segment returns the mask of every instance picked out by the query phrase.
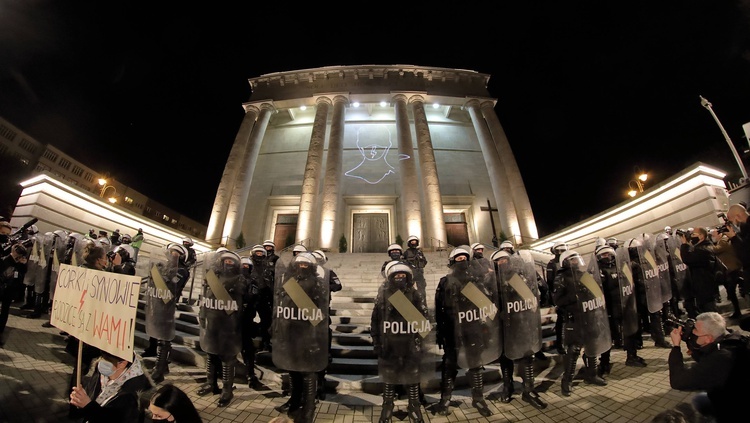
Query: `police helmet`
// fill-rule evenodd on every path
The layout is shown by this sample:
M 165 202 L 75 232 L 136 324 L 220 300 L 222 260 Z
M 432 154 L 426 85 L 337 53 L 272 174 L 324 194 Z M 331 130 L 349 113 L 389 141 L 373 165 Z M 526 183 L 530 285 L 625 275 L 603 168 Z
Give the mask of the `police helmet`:
M 449 265 L 450 265 L 454 264 L 456 260 L 455 260 L 458 255 L 465 255 L 467 260 L 468 260 L 472 257 L 471 256 L 469 252 L 466 248 L 461 247 L 457 247 L 453 249 L 449 255 Z
M 573 260 L 578 260 L 578 266 L 582 266 L 585 264 L 583 259 L 577 251 L 573 250 L 565 250 L 561 255 L 559 261 L 560 267 L 565 268 L 569 268 Z
M 307 249 L 302 245 L 299 244 L 294 246 L 292 252 L 295 256 L 301 253 L 303 253 L 307 252 Z
M 193 240 L 189 237 L 183 237 L 182 240 L 183 245 L 187 247 L 192 247 L 194 244 Z
M 177 243 L 172 242 L 174 243 L 170 243 L 166 246 L 165 250 L 167 257 L 170 257 L 172 251 L 173 251 L 177 252 L 180 259 L 184 261 L 186 258 L 188 254 L 188 253 L 187 249 L 182 245 Z
M 53 234 L 61 238 L 61 239 L 65 239 L 68 237 L 68 233 L 64 230 L 58 229 L 53 232 Z
M 230 251 L 225 247 L 220 247 L 216 249 L 215 252 L 220 253 L 218 252 Z
M 228 250 L 220 253 L 219 254 L 216 264 L 220 270 L 222 274 L 231 276 L 239 274 L 241 266 L 241 257 L 236 253 Z
M 480 249 L 484 250 L 485 248 L 485 246 L 479 243 L 474 243 L 471 245 L 471 249 L 472 251 Z
M 394 250 L 398 250 L 399 252 L 403 252 L 402 246 L 396 243 L 392 243 L 394 244 L 389 245 L 387 249 L 387 253 L 390 254 L 390 252 Z
M 511 241 L 507 240 L 504 240 L 506 241 L 501 242 L 498 248 L 501 250 L 506 249 L 508 249 L 512 251 L 514 250 L 514 247 Z
M 270 246 L 271 248 L 271 250 L 275 250 L 275 244 L 272 240 L 268 239 L 264 241 L 262 245 L 264 246 L 262 247 L 266 247 Z
M 38 233 L 39 231 L 37 226 L 33 224 L 27 228 L 26 233 L 30 235 L 34 235 Z
M 410 278 L 413 274 L 412 267 L 403 262 L 398 261 L 394 261 L 389 263 L 386 269 L 386 276 L 390 278 L 390 276 L 396 273 L 403 272 L 407 274 Z
M 252 268 L 253 265 L 251 259 L 248 257 L 241 257 L 241 264 L 244 268 L 246 264 L 249 268 Z
M 412 235 L 408 237 L 407 242 L 407 246 L 410 246 L 411 248 L 412 244 L 412 241 L 416 241 L 416 243 L 417 244 L 413 245 L 414 247 L 418 246 L 420 241 L 418 237 L 414 235 Z
M 319 264 L 323 264 L 327 262 L 327 258 L 325 254 L 322 250 L 314 250 L 312 253 L 313 257 L 314 255 Z
M 411 267 L 407 264 L 402 262 L 396 262 L 389 267 L 386 274 L 389 282 L 393 284 L 399 288 L 406 288 L 412 284 L 413 274 Z M 405 274 L 406 278 L 396 278 L 397 275 L 402 273 Z
M 597 248 L 599 247 L 607 244 L 605 239 L 601 237 L 597 237 L 595 243 L 595 248 Z
M 398 260 L 393 260 L 386 263 L 381 273 L 383 276 L 387 277 L 390 267 L 398 263 L 402 263 Z
M 132 239 L 130 235 L 128 234 L 123 234 L 122 237 L 121 242 L 124 244 L 130 244 L 132 241 Z
M 493 262 L 505 257 L 505 258 L 509 258 L 511 256 L 510 255 L 507 251 L 503 250 L 497 250 L 492 254 L 490 258 Z
M 672 234 L 672 230 L 671 226 L 665 226 L 664 231 L 666 234 L 670 235 Z
M 301 275 L 306 276 L 312 275 L 316 268 L 317 259 L 309 252 L 301 252 L 295 256 L 292 262 L 292 268 Z
M 96 241 L 98 242 L 101 247 L 105 248 L 105 250 L 109 250 L 109 249 L 111 246 L 111 241 L 106 237 L 98 237 Z
M 607 253 L 611 254 L 611 258 L 615 258 L 615 251 L 611 246 L 604 244 L 606 245 L 598 246 L 595 250 L 595 254 L 597 261 L 600 261 L 604 259 L 603 255 Z
M 642 247 L 642 245 L 643 245 L 641 241 L 635 238 L 632 238 L 626 243 L 628 249 L 629 248 L 633 248 Z
M 266 250 L 262 245 L 258 244 L 257 244 L 253 246 L 251 250 L 251 255 L 255 257 L 256 253 L 262 253 L 262 256 L 266 257 L 265 256 L 267 255 L 267 251 Z
M 556 242 L 552 247 L 552 253 L 555 254 L 561 254 L 566 251 L 568 250 L 568 245 L 564 242 Z
M 610 237 L 606 239 L 606 241 L 607 245 L 611 246 L 611 247 L 616 249 L 618 245 L 618 241 L 617 238 L 613 237 Z

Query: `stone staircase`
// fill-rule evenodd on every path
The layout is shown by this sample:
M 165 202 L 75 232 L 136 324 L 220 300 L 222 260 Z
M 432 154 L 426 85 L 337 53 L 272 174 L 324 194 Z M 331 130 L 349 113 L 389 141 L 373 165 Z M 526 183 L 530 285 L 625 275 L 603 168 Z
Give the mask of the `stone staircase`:
M 383 262 L 389 257 L 384 253 L 333 253 L 328 253 L 328 267 L 338 275 L 343 285 L 342 290 L 332 294 L 331 315 L 333 336 L 332 345 L 333 360 L 328 369 L 325 386 L 329 392 L 342 393 L 359 391 L 377 395 L 383 392 L 377 369 L 377 358 L 374 353 L 370 333 L 370 320 L 378 288 L 382 281 L 380 273 Z M 178 306 L 176 322 L 176 336 L 173 342 L 172 359 L 188 365 L 205 367 L 205 353 L 200 350 L 197 301 L 203 273 L 197 268 L 191 294 L 189 282 Z M 428 263 L 425 269 L 425 277 L 427 284 L 428 307 L 434 311 L 434 293 L 439 279 L 448 272 L 446 251 L 425 253 Z M 284 373 L 273 365 L 270 352 L 262 352 L 257 354 L 256 373 L 263 372 L 262 383 L 282 386 Z M 554 342 L 555 309 L 543 308 L 542 312 L 543 322 L 544 350 L 552 349 Z M 142 297 L 138 306 L 135 344 L 144 348 L 148 345 L 148 337 L 145 333 L 145 301 Z M 439 388 L 440 376 L 438 368 L 442 352 L 435 348 L 430 358 L 435 361 L 435 372 L 425 388 L 431 390 Z M 499 367 L 486 366 L 484 378 L 487 383 L 500 381 Z M 461 370 L 456 381 L 457 386 L 468 386 L 465 371 Z M 241 360 L 236 373 L 242 377 L 246 377 L 247 371 Z M 282 260 L 290 261 L 291 254 L 282 252 Z

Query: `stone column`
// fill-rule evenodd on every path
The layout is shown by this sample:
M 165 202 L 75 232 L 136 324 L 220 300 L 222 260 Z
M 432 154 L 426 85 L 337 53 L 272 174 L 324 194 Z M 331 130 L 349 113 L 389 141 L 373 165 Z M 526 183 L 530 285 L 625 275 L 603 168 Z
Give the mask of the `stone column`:
M 209 243 L 222 243 L 221 234 L 226 216 L 230 198 L 241 161 L 244 156 L 250 135 L 260 110 L 254 104 L 244 104 L 243 107 L 246 112 L 227 159 L 210 217 L 205 240 Z
M 514 239 L 515 245 L 527 244 L 538 239 L 538 231 L 535 221 L 530 203 L 521 174 L 504 130 L 494 110 L 494 101 L 485 101 L 481 103 L 481 109 L 495 143 L 496 148 L 503 165 L 509 184 L 511 195 L 519 222 L 521 239 Z
M 414 122 L 416 134 L 422 185 L 424 191 L 426 206 L 426 220 L 427 236 L 431 239 L 427 239 L 421 244 L 433 246 L 434 242 L 432 238 L 444 244 L 448 242 L 446 233 L 442 199 L 435 156 L 431 140 L 431 136 L 424 107 L 424 98 L 420 96 L 412 96 L 409 101 L 413 108 Z
M 412 235 L 416 236 L 421 240 L 420 245 L 427 244 L 422 235 L 420 200 L 420 181 L 417 173 L 414 155 L 414 151 L 407 109 L 407 97 L 402 94 L 398 94 L 393 97 L 396 122 L 399 157 L 410 157 L 406 159 L 399 160 L 401 191 L 400 199 L 402 204 L 403 215 L 405 220 L 405 226 L 400 229 L 401 236 L 405 239 Z
M 343 144 L 345 124 L 345 110 L 348 100 L 345 96 L 338 95 L 333 98 L 333 109 L 326 164 L 326 170 L 324 179 L 323 198 L 321 210 L 321 221 L 320 244 L 321 248 L 330 250 L 334 249 L 334 243 L 338 240 L 334 230 L 342 226 L 337 220 L 337 213 L 339 204 L 342 169 Z
M 261 111 L 256 124 L 252 131 L 248 145 L 243 158 L 241 167 L 239 169 L 232 193 L 222 234 L 222 243 L 231 249 L 235 246 L 234 241 L 241 230 L 245 212 L 247 200 L 257 159 L 259 154 L 260 149 L 271 115 L 275 110 L 272 104 L 268 103 L 263 103 L 260 107 Z
M 313 243 L 313 223 L 315 219 L 315 208 L 317 204 L 320 178 L 328 116 L 331 100 L 321 95 L 316 101 L 316 113 L 313 123 L 311 136 L 302 184 L 302 190 L 300 200 L 296 238 L 296 243 L 303 242 L 308 247 Z
M 483 155 L 487 168 L 493 193 L 498 211 L 501 229 L 505 235 L 509 237 L 520 233 L 518 226 L 515 209 L 513 206 L 508 182 L 504 170 L 488 128 L 479 108 L 480 104 L 478 100 L 472 99 L 467 102 L 465 107 L 468 109 Z M 480 234 L 480 239 L 483 239 L 482 234 Z

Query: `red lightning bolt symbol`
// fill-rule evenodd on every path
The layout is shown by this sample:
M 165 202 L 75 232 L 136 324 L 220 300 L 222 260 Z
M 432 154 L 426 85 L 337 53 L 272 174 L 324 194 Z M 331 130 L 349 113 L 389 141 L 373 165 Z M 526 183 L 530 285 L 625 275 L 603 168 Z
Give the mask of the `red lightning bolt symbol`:
M 82 297 L 81 295 L 79 310 L 81 310 L 83 305 L 85 295 L 87 291 L 87 289 L 82 292 Z

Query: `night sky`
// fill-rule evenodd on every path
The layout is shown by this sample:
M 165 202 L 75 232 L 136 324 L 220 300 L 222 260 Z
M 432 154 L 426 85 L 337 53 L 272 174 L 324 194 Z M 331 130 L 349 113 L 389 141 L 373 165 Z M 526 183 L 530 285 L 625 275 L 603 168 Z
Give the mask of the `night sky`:
M 557 2 L 543 8 L 536 2 L 495 2 L 490 9 L 471 9 L 475 3 L 425 3 L 419 8 L 402 3 L 286 3 L 273 9 L 252 1 L 218 8 L 213 2 L 194 6 L 179 2 L 0 0 L 0 115 L 41 142 L 54 145 L 94 169 L 108 173 L 125 184 L 206 225 L 226 160 L 243 116 L 241 104 L 250 98 L 248 79 L 268 73 L 338 65 L 398 64 L 467 69 L 490 74 L 489 88 L 524 179 L 539 230 L 543 236 L 625 201 L 628 184 L 637 167 L 651 174 L 650 187 L 699 160 L 726 170 L 735 183 L 742 174 L 716 122 L 699 101 L 700 94 L 708 99 L 740 154 L 750 147 L 741 126 L 750 121 L 750 1 L 611 1 Z

